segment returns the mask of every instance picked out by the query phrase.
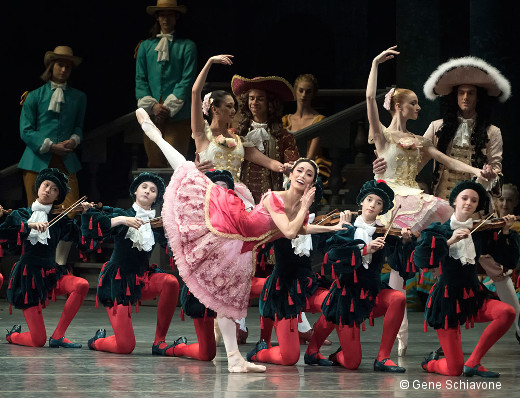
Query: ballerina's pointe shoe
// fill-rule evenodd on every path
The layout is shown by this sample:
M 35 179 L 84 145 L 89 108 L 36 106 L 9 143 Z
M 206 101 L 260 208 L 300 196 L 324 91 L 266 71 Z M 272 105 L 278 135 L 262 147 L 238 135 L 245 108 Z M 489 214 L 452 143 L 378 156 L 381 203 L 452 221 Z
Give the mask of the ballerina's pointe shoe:
M 138 121 L 142 128 L 145 134 L 154 142 L 163 136 L 159 130 L 150 119 L 148 113 L 142 108 L 138 108 L 135 113 Z
M 235 350 L 227 355 L 228 359 L 228 371 L 231 373 L 262 373 L 266 371 L 266 367 L 262 365 L 257 365 L 253 363 L 246 361 L 242 356 L 238 350 Z
M 214 322 L 214 332 L 216 345 L 219 346 L 221 345 L 223 340 L 222 336 L 218 323 L 217 319 L 215 317 Z
M 406 356 L 407 346 L 401 341 L 403 340 L 398 340 L 398 355 L 399 357 L 403 357 Z

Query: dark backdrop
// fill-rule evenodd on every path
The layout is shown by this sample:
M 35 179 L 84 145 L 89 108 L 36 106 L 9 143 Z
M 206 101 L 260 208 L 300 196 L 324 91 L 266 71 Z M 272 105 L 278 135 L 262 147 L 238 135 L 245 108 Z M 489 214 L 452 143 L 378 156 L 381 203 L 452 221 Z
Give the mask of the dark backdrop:
M 504 7 L 502 3 L 490 0 L 431 1 L 427 2 L 396 0 L 391 1 L 273 0 L 184 1 L 189 9 L 178 25 L 178 34 L 196 41 L 199 53 L 199 69 L 210 55 L 228 53 L 235 55 L 234 67 L 214 67 L 209 77 L 209 81 L 229 81 L 235 72 L 247 77 L 262 75 L 280 75 L 291 81 L 300 73 L 312 73 L 316 75 L 322 88 L 364 88 L 372 58 L 382 50 L 397 43 L 403 55 L 380 68 L 379 88 L 394 84 L 415 90 L 423 107 L 420 120 L 409 125 L 412 131 L 422 134 L 431 120 L 439 117 L 437 104 L 424 99 L 421 85 L 438 64 L 454 56 L 473 55 L 482 57 L 502 71 L 511 81 L 514 93 L 519 81 L 516 71 L 519 55 L 515 50 L 519 37 L 516 18 L 520 6 Z M 135 109 L 134 82 L 135 65 L 134 50 L 139 41 L 146 38 L 154 20 L 144 12 L 147 5 L 154 5 L 156 1 L 39 1 L 27 0 L 23 2 L 4 2 L 0 23 L 3 41 L 4 88 L 3 92 L 1 168 L 17 162 L 25 146 L 19 137 L 18 123 L 20 111 L 19 98 L 24 91 L 34 89 L 42 84 L 39 76 L 43 70 L 43 54 L 58 45 L 70 45 L 75 54 L 84 58 L 83 64 L 73 72 L 70 85 L 87 92 L 88 100 L 85 132 Z M 506 104 L 496 107 L 493 120 L 502 130 L 505 143 L 504 166 L 507 179 L 519 185 L 517 148 L 519 143 L 514 113 L 520 104 L 514 96 Z M 341 103 L 326 110 L 326 115 L 340 110 Z

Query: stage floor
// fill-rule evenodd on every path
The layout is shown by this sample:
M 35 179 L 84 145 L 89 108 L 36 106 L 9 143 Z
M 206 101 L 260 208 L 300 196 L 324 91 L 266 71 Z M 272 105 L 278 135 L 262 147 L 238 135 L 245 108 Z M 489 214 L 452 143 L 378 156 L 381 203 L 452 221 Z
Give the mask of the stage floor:
M 499 379 L 447 377 L 425 373 L 419 364 L 427 354 L 439 346 L 434 330 L 423 333 L 423 313 L 409 312 L 410 328 L 410 340 L 407 356 L 399 359 L 399 364 L 407 369 L 406 373 L 397 375 L 373 372 L 372 367 L 379 346 L 382 318 L 377 319 L 374 327 L 368 327 L 362 334 L 363 361 L 358 371 L 349 371 L 340 367 L 314 367 L 305 365 L 303 361 L 305 346 L 301 346 L 301 357 L 296 366 L 267 365 L 266 374 L 231 374 L 227 372 L 224 346 L 218 347 L 215 361 L 201 362 L 192 359 L 151 356 L 151 348 L 155 331 L 155 307 L 140 307 L 140 312 L 132 315 L 137 343 L 135 351 L 129 356 L 90 351 L 85 344 L 98 328 L 106 328 L 108 334 L 112 333 L 105 310 L 93 308 L 92 302 L 86 302 L 70 326 L 67 336 L 70 340 L 84 344 L 82 349 L 70 349 L 32 348 L 0 343 L 0 397 L 160 397 L 164 396 L 229 397 L 369 397 L 403 397 L 407 396 L 436 397 L 458 396 L 483 397 L 516 396 L 520 382 L 520 347 L 515 338 L 513 327 L 484 357 L 483 365 L 502 374 Z M 168 343 L 180 336 L 186 336 L 189 342 L 197 341 L 193 325 L 189 317 L 182 323 L 177 310 L 168 335 Z M 249 337 L 246 345 L 238 346 L 244 355 L 251 350 L 259 337 L 258 307 L 251 307 L 248 316 Z M 15 309 L 10 317 L 4 300 L 0 305 L 0 327 L 10 330 L 13 324 L 22 324 L 22 331 L 28 331 L 21 311 Z M 485 325 L 476 324 L 474 329 L 462 331 L 464 355 L 467 359 Z M 43 311 L 49 337 L 57 323 L 64 301 L 57 301 Z M 339 347 L 337 334 L 330 337 L 334 345 L 323 348 L 322 353 L 327 356 Z M 397 360 L 397 342 L 391 358 Z M 312 324 L 318 315 L 307 314 Z

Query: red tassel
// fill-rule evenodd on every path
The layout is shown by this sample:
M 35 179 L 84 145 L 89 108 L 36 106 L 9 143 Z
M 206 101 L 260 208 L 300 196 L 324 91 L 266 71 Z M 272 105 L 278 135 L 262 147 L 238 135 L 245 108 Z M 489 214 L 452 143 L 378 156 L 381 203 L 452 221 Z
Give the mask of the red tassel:
M 448 329 L 448 325 L 449 327 L 448 322 L 448 318 L 446 314 L 445 321 L 445 329 Z
M 324 270 L 324 266 L 322 263 L 321 269 L 321 273 L 320 271 L 321 276 L 324 276 L 325 274 Z
M 299 280 L 296 281 L 297 285 L 297 293 L 300 294 L 302 293 L 300 285 Z
M 466 288 L 463 288 L 463 298 L 464 300 L 468 298 L 468 294 L 467 293 Z
M 495 231 L 493 236 L 493 240 L 496 241 L 498 240 L 498 232 Z
M 467 329 L 468 331 L 469 327 L 469 319 L 466 319 L 465 325 L 465 329 Z
M 460 304 L 459 306 L 459 302 L 457 299 L 456 304 L 456 313 L 461 313 Z
M 429 300 L 428 301 L 427 308 L 431 308 L 432 297 L 430 296 Z
M 374 325 L 374 320 L 373 315 L 374 314 L 370 313 L 369 320 L 369 325 L 373 327 Z
M 336 279 L 335 270 L 334 272 L 334 267 L 332 264 L 331 269 L 332 270 L 331 277 L 332 279 Z
M 25 223 L 21 222 L 20 230 L 19 231 L 20 233 L 24 233 L 25 229 L 24 224 Z
M 18 233 L 17 238 L 17 245 L 20 246 L 21 244 L 21 240 L 20 233 Z
M 427 320 L 424 320 L 424 332 L 427 332 Z
M 406 271 L 407 273 L 410 272 L 410 263 L 408 259 L 407 260 Z
M 439 270 L 439 275 L 442 275 L 442 265 L 440 261 L 439 263 L 439 268 L 438 266 Z
M 126 294 L 127 296 L 131 296 L 131 292 L 128 285 L 127 284 Z
M 335 280 L 336 284 L 336 286 L 339 290 L 341 287 L 339 281 L 339 279 L 337 279 Z
M 447 298 L 449 297 L 448 292 L 447 285 L 445 285 L 444 293 L 444 297 Z
M 294 303 L 289 293 L 288 295 L 288 305 L 292 306 L 293 304 L 294 306 Z
M 12 277 L 9 282 L 8 289 L 11 289 L 12 287 Z
M 118 268 L 115 278 L 115 280 L 119 280 L 121 279 L 120 272 L 120 268 Z
M 279 278 L 277 278 L 276 285 L 276 290 L 280 290 L 280 287 Z
M 99 253 L 97 254 L 102 253 L 102 249 L 101 246 L 98 246 L 97 253 Z
M 434 258 L 433 253 L 434 255 L 433 251 L 432 249 L 431 254 L 429 265 L 433 265 L 433 256 Z
M 432 236 L 431 248 L 434 249 L 435 247 L 435 236 Z
M 28 304 L 28 294 L 26 291 L 24 302 L 24 304 Z
M 344 296 L 346 295 L 346 288 L 344 285 L 341 295 Z
M 326 264 L 328 261 L 328 252 L 326 252 L 324 256 L 323 263 L 324 264 Z
M 102 287 L 102 283 L 103 277 L 105 275 L 102 275 L 99 280 L 98 285 L 100 287 Z
M 25 263 L 24 267 L 23 276 L 27 276 L 28 275 L 27 272 L 27 266 Z
M 96 295 L 96 300 L 95 307 L 98 308 L 99 308 L 99 302 L 97 294 Z
M 86 245 L 86 240 L 85 236 L 82 236 L 81 241 L 82 245 Z
M 354 312 L 354 305 L 353 300 L 351 301 L 350 312 Z
M 351 265 L 354 266 L 356 262 L 355 256 L 355 252 L 353 250 L 352 253 Z
M 474 297 L 474 294 L 472 289 L 469 289 L 468 298 L 470 298 Z
M 116 315 L 117 313 L 117 298 L 115 298 L 114 301 L 113 310 L 113 314 Z
M 266 301 L 267 299 L 267 289 L 265 289 L 263 301 Z
M 52 292 L 51 300 L 54 302 L 56 301 L 55 289 L 53 287 Z
M 31 286 L 33 290 L 36 289 L 35 283 L 35 279 L 33 274 L 32 281 L 32 286 Z
M 90 250 L 93 250 L 94 246 L 93 238 L 92 240 L 91 238 L 90 247 L 89 245 Z
M 366 331 L 365 322 L 365 321 L 363 318 L 362 325 L 362 331 Z
M 355 269 L 353 273 L 353 277 L 354 283 L 358 284 L 356 283 L 358 283 L 357 274 L 356 270 Z
M 89 222 L 89 230 L 92 230 L 93 228 L 93 224 L 92 215 Z
M 421 275 L 419 280 L 419 284 L 423 284 L 424 280 L 424 275 L 425 271 L 424 268 L 421 272 Z
M 99 222 L 98 225 L 98 237 L 101 237 L 102 235 L 102 233 Z

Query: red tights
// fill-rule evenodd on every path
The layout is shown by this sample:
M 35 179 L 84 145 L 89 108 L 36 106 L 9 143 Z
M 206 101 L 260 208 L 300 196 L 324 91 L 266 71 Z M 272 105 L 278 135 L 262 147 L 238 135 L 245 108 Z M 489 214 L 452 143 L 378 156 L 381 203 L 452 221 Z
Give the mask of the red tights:
M 174 356 L 184 356 L 203 361 L 209 361 L 213 360 L 216 354 L 216 345 L 214 331 L 214 317 L 209 317 L 207 318 L 194 318 L 193 320 L 197 337 L 198 343 L 190 344 L 180 344 L 175 347 L 174 352 Z
M 336 356 L 336 360 L 343 366 L 348 369 L 357 369 L 361 363 L 362 355 L 360 339 L 360 330 L 359 326 L 338 326 L 326 321 L 324 316 L 321 316 L 315 325 L 313 334 L 307 350 L 308 355 L 318 352 L 325 339 L 329 336 L 333 329 L 336 328 L 342 349 Z M 380 361 L 389 357 L 393 345 L 403 318 L 406 303 L 404 294 L 398 291 L 390 289 L 383 289 L 379 293 L 376 299 L 376 303 L 372 311 L 373 318 L 384 316 L 383 325 L 383 331 L 377 360 Z M 387 361 L 386 365 L 396 365 L 391 361 Z
M 157 323 L 154 344 L 165 341 L 167 332 L 176 307 L 179 291 L 179 285 L 177 279 L 173 275 L 165 273 L 155 273 L 149 276 L 149 282 L 141 289 L 141 300 L 148 300 L 160 295 L 157 307 Z M 94 344 L 96 350 L 124 354 L 130 354 L 134 350 L 136 342 L 132 324 L 130 306 L 117 305 L 114 312 L 114 308 L 106 308 L 110 322 L 114 331 L 114 335 L 96 340 Z M 173 356 L 173 352 L 168 353 Z
M 280 345 L 259 351 L 256 355 L 256 361 L 284 365 L 293 365 L 298 362 L 300 355 L 300 347 L 297 324 L 297 319 L 281 319 L 274 322 L 275 331 Z M 308 308 L 306 308 L 306 312 L 316 313 L 321 311 L 321 304 L 328 293 L 328 289 L 319 288 L 312 296 L 308 298 Z M 264 318 L 263 333 L 267 326 L 271 325 L 273 321 L 269 321 Z M 270 327 L 269 330 L 269 340 L 265 340 L 270 342 Z M 266 326 L 266 320 L 270 324 Z
M 485 328 L 473 352 L 465 363 L 462 350 L 460 329 L 438 329 L 437 333 L 440 343 L 446 357 L 437 360 L 433 360 L 427 363 L 427 371 L 429 372 L 452 376 L 458 376 L 462 374 L 464 364 L 465 365 L 472 368 L 480 364 L 482 358 L 487 352 L 508 330 L 514 321 L 516 315 L 514 309 L 508 304 L 497 300 L 487 299 L 473 321 L 479 323 L 491 321 L 489 325 Z M 482 366 L 479 370 L 486 370 Z
M 66 331 L 72 320 L 78 311 L 84 299 L 88 292 L 89 286 L 87 281 L 82 278 L 69 275 L 65 275 L 57 281 L 55 289 L 55 296 L 70 294 L 65 303 L 63 311 L 57 326 L 51 337 L 56 340 L 64 337 Z M 13 333 L 10 337 L 11 343 L 25 346 L 40 347 L 44 346 L 47 340 L 46 330 L 42 314 L 42 309 L 39 305 L 38 307 L 31 307 L 22 311 L 26 320 L 30 332 L 20 333 Z M 63 342 L 70 342 L 66 337 Z

